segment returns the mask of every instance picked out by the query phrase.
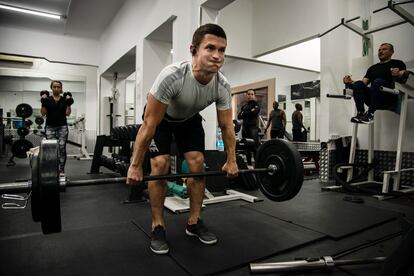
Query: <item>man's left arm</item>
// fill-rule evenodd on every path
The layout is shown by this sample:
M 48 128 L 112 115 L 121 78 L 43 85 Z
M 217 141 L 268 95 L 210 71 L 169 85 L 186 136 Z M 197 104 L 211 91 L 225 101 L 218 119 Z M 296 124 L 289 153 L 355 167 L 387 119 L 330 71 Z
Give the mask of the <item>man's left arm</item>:
M 237 176 L 238 170 L 235 151 L 236 147 L 236 142 L 234 128 L 232 118 L 232 112 L 231 108 L 226 110 L 217 110 L 217 115 L 219 127 L 221 128 L 223 141 L 224 141 L 227 158 L 226 162 L 221 170 L 227 171 L 227 176 L 232 177 Z
M 398 60 L 397 64 L 396 64 L 397 66 L 393 68 L 391 68 L 391 75 L 396 78 L 398 82 L 398 79 L 402 78 L 406 70 L 406 66 L 404 62 Z

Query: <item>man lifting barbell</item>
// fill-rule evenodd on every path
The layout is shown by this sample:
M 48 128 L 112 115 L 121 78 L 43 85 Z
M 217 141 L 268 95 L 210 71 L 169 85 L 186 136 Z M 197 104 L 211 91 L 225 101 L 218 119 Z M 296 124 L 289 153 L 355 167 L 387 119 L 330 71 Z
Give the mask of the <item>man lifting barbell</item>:
M 231 177 L 236 177 L 238 172 L 235 153 L 235 136 L 232 118 L 230 84 L 219 70 L 224 62 L 224 55 L 227 44 L 225 31 L 219 26 L 214 24 L 205 24 L 195 31 L 190 48 L 193 60 L 175 63 L 164 68 L 156 79 L 149 93 L 143 121 L 135 140 L 134 151 L 128 172 L 127 183 L 132 184 L 140 183 L 143 179 L 143 172 L 142 165 L 146 151 L 150 148 L 151 158 L 151 175 L 167 174 L 169 169 L 171 136 L 174 135 L 180 153 L 183 154 L 191 173 L 203 172 L 205 140 L 200 111 L 213 103 L 216 104 L 218 123 L 222 131 L 227 156 L 227 160 L 222 169 Z M 205 189 L 205 179 L 201 177 L 189 179 L 187 184 L 190 201 L 190 212 L 185 231 L 187 235 L 198 237 L 204 244 L 213 244 L 217 243 L 217 237 L 206 227 L 201 219 L 201 212 Z M 149 181 L 148 187 L 152 212 L 152 238 L 150 247 L 152 251 L 158 254 L 166 254 L 169 250 L 165 232 L 165 223 L 163 213 L 164 203 L 167 191 L 166 181 Z

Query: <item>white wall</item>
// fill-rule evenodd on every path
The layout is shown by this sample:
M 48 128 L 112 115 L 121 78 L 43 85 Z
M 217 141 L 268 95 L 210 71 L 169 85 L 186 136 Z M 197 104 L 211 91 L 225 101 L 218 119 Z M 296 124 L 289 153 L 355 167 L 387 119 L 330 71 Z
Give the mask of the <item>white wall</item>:
M 65 35 L 59 35 L 6 27 L 0 27 L 0 52 L 4 53 L 45 58 L 50 61 L 94 65 L 99 65 L 99 41 L 82 38 L 73 37 Z
M 326 7 L 330 1 L 326 0 L 314 0 L 310 1 L 298 0 L 281 0 L 275 1 L 269 0 L 253 1 L 253 21 L 252 54 L 255 55 L 259 54 L 288 45 L 307 38 L 321 32 L 323 29 L 326 18 Z
M 143 79 L 152 80 L 144 82 L 143 91 L 150 91 L 153 82 L 163 68 L 167 65 L 171 64 L 172 60 L 172 55 L 170 51 L 172 47 L 171 43 L 146 39 L 145 39 L 143 43 L 143 49 L 144 53 L 142 62 L 145 69 L 143 72 Z M 142 110 L 140 113 L 136 114 L 138 122 L 141 123 L 142 121 Z
M 257 25 L 253 20 L 253 15 L 252 10 L 258 1 L 254 3 L 250 0 L 237 0 L 220 10 L 217 19 L 219 25 L 222 26 L 226 33 L 228 44 L 226 51 L 227 54 L 237 56 L 249 58 L 253 56 L 252 45 L 255 43 L 254 38 L 254 33 L 253 28 Z

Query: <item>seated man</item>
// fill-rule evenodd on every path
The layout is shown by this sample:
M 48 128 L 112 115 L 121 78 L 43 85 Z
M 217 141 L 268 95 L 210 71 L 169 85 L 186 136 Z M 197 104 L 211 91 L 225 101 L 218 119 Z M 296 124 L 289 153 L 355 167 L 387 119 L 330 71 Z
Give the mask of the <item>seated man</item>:
M 369 67 L 363 79 L 359 81 L 353 81 L 349 75 L 344 77 L 343 81 L 347 88 L 353 89 L 353 95 L 357 111 L 357 115 L 351 118 L 351 122 L 358 123 L 368 123 L 372 121 L 374 112 L 378 109 L 387 109 L 394 110 L 398 102 L 398 95 L 395 95 L 380 91 L 379 87 L 384 86 L 390 88 L 394 88 L 394 81 L 400 79 L 403 75 L 406 69 L 406 65 L 400 60 L 391 59 L 394 52 L 393 44 L 388 43 L 382 43 L 379 48 L 378 55 L 380 62 Z M 365 103 L 368 107 L 368 111 L 366 113 L 364 105 Z

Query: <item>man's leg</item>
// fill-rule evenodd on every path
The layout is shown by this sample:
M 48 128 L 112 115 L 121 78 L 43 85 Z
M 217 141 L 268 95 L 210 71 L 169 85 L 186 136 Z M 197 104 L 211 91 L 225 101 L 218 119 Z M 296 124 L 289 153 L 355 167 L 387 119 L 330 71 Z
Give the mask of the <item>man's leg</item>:
M 270 132 L 270 138 L 273 139 L 277 138 L 278 136 L 278 131 L 276 130 L 271 129 Z
M 296 129 L 292 129 L 292 138 L 293 136 L 292 140 L 296 142 L 300 141 L 301 139 L 301 130 L 299 129 L 300 130 Z
M 205 177 L 200 177 L 196 178 L 187 178 L 187 188 L 190 199 L 190 213 L 188 221 L 186 228 L 186 234 L 190 236 L 194 236 L 198 238 L 202 243 L 207 244 L 213 244 L 217 243 L 217 237 L 211 232 L 210 232 L 201 219 L 201 212 L 204 195 L 206 186 L 205 181 Z M 190 173 L 200 172 L 204 170 L 204 157 L 203 153 L 195 151 L 191 151 L 184 154 Z
M 148 189 L 150 201 L 152 216 L 152 233 L 150 249 L 157 254 L 165 254 L 169 252 L 169 247 L 166 238 L 165 223 L 163 213 L 164 203 L 168 188 L 167 187 L 166 180 L 159 180 L 155 181 L 148 181 Z M 159 155 L 151 159 L 151 175 L 163 175 L 168 173 L 169 163 L 169 155 Z
M 367 103 L 368 107 L 370 105 L 369 103 L 371 98 L 369 89 L 368 88 L 362 81 L 356 81 L 353 85 L 353 97 L 355 102 L 356 108 L 358 113 L 363 113 L 365 112 L 365 108 L 364 104 Z
M 189 224 L 196 224 L 201 215 L 202 204 L 205 192 L 205 177 L 200 177 L 196 178 L 187 178 L 187 188 L 190 199 L 190 208 L 189 221 L 188 219 Z M 185 159 L 190 173 L 202 172 L 204 169 L 204 155 L 200 152 L 195 151 L 191 151 L 184 154 Z
M 190 173 L 197 172 L 202 172 L 204 169 L 204 163 L 205 135 L 202 123 L 202 117 L 198 114 L 185 122 L 177 124 L 177 125 L 174 129 L 174 134 L 179 152 L 183 153 L 185 159 Z M 198 237 L 200 241 L 206 244 L 213 244 L 217 242 L 216 236 L 208 230 L 201 219 L 201 212 L 205 189 L 206 184 L 205 177 L 191 178 L 187 179 L 187 189 L 190 199 L 190 210 L 189 219 L 187 223 L 185 231 L 187 235 Z
M 152 214 L 152 230 L 158 225 L 166 226 L 165 225 L 163 214 L 164 204 L 165 199 L 168 189 L 166 180 L 157 180 L 155 181 L 148 181 L 148 187 L 149 195 Z M 151 175 L 163 175 L 168 174 L 169 170 L 169 155 L 160 155 L 150 159 L 151 165 Z
M 252 165 L 252 155 L 250 151 L 251 150 L 246 149 L 246 160 L 248 165 Z M 242 138 L 250 138 L 249 131 L 249 129 L 248 128 L 243 126 L 242 131 Z
M 357 111 L 357 115 L 351 118 L 351 122 L 356 123 L 361 123 L 365 115 L 365 105 L 370 106 L 371 93 L 368 87 L 361 81 L 357 81 L 352 85 L 353 91 L 353 96 L 355 103 Z
M 157 181 L 148 181 L 148 189 L 150 201 L 152 217 L 152 232 L 150 249 L 157 254 L 165 254 L 169 252 L 169 248 L 166 237 L 165 224 L 163 213 L 165 199 L 168 189 L 167 185 L 165 180 L 161 180 Z M 149 148 L 151 168 L 151 175 L 164 175 L 168 173 L 170 164 L 170 160 L 169 156 L 170 152 L 171 140 L 172 135 L 169 123 L 164 120 L 157 126 L 156 132 Z
M 255 126 L 254 126 L 250 128 L 249 133 L 251 137 L 254 141 L 255 143 L 253 151 L 253 155 L 255 158 L 257 150 L 260 145 L 259 128 Z
M 380 87 L 383 86 L 390 88 L 393 88 L 393 85 L 389 83 L 382 79 L 378 78 L 378 79 L 373 80 L 370 89 L 371 100 L 371 104 L 368 111 L 372 114 L 378 109 L 390 109 L 394 108 L 398 100 L 398 96 L 394 95 L 391 94 L 386 92 L 380 91 Z

